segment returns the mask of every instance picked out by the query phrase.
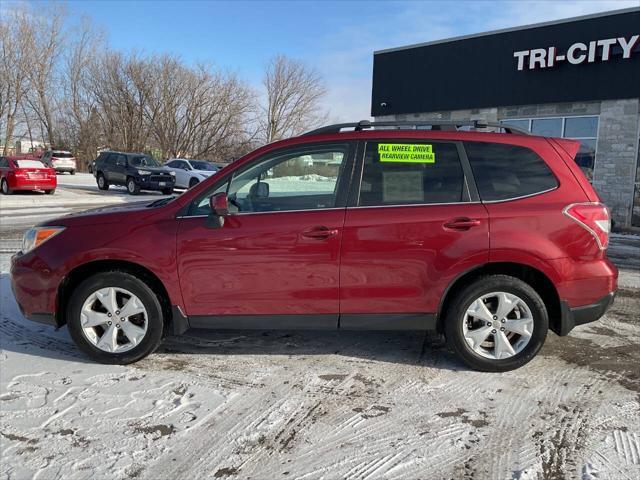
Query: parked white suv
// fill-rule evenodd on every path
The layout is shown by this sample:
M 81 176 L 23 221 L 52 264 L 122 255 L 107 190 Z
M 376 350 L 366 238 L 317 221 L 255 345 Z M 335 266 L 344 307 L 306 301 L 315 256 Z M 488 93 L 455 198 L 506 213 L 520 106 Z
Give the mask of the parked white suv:
M 76 160 L 72 153 L 68 151 L 56 150 L 49 150 L 44 153 L 40 159 L 44 164 L 54 169 L 57 173 L 68 172 L 72 175 L 75 175 L 77 168 Z
M 175 159 L 171 159 L 164 165 L 176 174 L 175 188 L 191 188 L 203 180 L 209 177 L 218 171 L 219 167 L 209 162 L 201 160 Z

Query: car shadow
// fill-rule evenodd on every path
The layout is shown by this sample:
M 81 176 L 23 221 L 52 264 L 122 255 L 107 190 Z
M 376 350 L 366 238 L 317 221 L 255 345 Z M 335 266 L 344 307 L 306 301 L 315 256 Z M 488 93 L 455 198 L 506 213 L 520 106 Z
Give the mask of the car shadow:
M 346 331 L 270 330 L 266 328 L 262 330 L 206 330 L 192 329 L 180 336 L 165 337 L 155 354 L 175 356 L 239 355 L 310 356 L 335 355 L 363 360 L 369 362 L 382 362 L 424 366 L 450 370 L 466 370 L 465 366 L 448 351 L 442 337 L 434 333 L 411 331 Z M 29 321 L 20 312 L 10 287 L 9 275 L 4 273 L 0 275 L 0 349 L 41 357 L 87 363 L 92 362 L 75 345 L 65 327 L 59 329 Z

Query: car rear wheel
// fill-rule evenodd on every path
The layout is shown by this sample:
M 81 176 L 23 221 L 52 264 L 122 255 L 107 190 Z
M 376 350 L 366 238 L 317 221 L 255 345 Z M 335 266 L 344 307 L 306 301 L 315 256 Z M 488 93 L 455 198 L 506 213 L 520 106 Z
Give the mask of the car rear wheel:
M 136 195 L 139 193 L 140 189 L 139 185 L 138 185 L 132 177 L 127 178 L 127 189 L 130 195 Z
M 190 179 L 189 184 L 189 188 L 191 188 L 198 184 L 199 182 L 200 181 L 196 178 L 194 177 Z
M 75 175 L 76 173 L 75 169 L 74 171 L 73 169 L 70 173 L 71 175 Z
M 127 364 L 137 361 L 153 352 L 161 342 L 164 322 L 162 310 L 159 299 L 149 286 L 134 276 L 124 272 L 112 271 L 97 274 L 87 279 L 76 288 L 70 299 L 67 310 L 67 320 L 70 333 L 77 346 L 94 360 L 101 363 L 116 364 Z
M 109 184 L 106 180 L 106 179 L 102 173 L 98 173 L 97 177 L 97 181 L 98 187 L 101 190 L 108 190 L 109 188 Z
M 517 278 L 504 275 L 491 275 L 478 279 L 460 291 L 453 299 L 445 318 L 445 333 L 448 344 L 468 366 L 476 370 L 497 372 L 515 369 L 529 362 L 538 352 L 544 343 L 548 329 L 548 315 L 544 302 L 536 291 L 528 284 Z
M 55 189 L 51 189 L 49 190 L 45 190 L 45 192 L 47 195 L 51 195 L 55 193 Z
M 13 193 L 11 189 L 9 187 L 8 183 L 6 179 L 2 179 L 0 186 L 0 188 L 1 192 L 5 195 L 10 195 Z

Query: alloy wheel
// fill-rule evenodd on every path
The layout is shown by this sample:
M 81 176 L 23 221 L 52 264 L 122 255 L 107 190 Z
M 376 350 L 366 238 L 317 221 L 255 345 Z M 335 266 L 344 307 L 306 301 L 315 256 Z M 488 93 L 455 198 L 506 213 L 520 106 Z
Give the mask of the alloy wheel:
M 463 336 L 470 349 L 480 356 L 494 360 L 500 360 L 512 357 L 522 351 L 530 341 L 534 326 L 534 320 L 530 308 L 525 301 L 516 295 L 505 292 L 491 292 L 480 297 L 473 301 L 465 313 L 462 319 Z
M 142 341 L 147 333 L 148 323 L 148 316 L 146 308 L 138 297 L 129 291 L 118 287 L 110 287 L 100 289 L 89 295 L 82 306 L 80 322 L 83 334 L 92 345 L 103 351 L 110 353 L 121 353 L 132 349 Z

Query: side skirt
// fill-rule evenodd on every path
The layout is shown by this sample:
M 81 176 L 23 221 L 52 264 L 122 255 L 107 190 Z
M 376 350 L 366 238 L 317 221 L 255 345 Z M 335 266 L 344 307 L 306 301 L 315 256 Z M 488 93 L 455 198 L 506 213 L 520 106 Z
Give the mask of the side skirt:
M 173 306 L 172 334 L 178 335 L 190 328 L 209 329 L 216 329 L 299 330 L 331 330 L 335 329 L 346 330 L 435 330 L 437 326 L 437 315 L 425 313 L 373 314 L 356 314 L 298 315 L 240 315 L 184 316 L 178 307 Z

